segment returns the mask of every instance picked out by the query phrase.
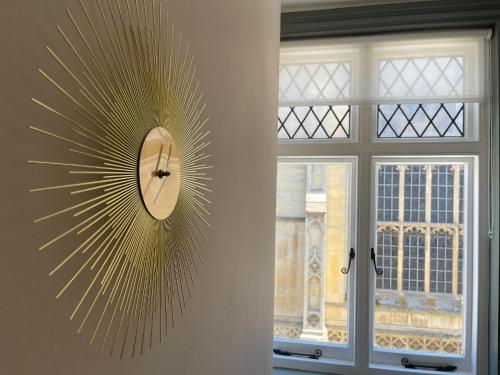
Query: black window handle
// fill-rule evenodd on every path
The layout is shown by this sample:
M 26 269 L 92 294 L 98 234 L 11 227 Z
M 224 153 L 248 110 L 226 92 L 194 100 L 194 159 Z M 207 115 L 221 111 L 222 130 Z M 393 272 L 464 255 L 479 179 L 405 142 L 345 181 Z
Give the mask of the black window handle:
M 420 369 L 432 371 L 449 372 L 454 372 L 457 368 L 456 366 L 448 365 L 440 365 L 436 366 L 430 365 L 422 365 L 410 363 L 410 362 L 408 358 L 402 358 L 401 361 L 402 366 L 409 369 Z
M 349 258 L 348 267 L 343 267 L 341 268 L 341 272 L 344 274 L 348 274 L 350 270 L 352 261 L 355 257 L 355 250 L 352 248 L 350 248 L 349 254 Z
M 371 258 L 373 262 L 374 269 L 376 274 L 379 276 L 383 274 L 383 269 L 377 267 L 375 251 L 374 252 L 374 248 L 371 248 Z

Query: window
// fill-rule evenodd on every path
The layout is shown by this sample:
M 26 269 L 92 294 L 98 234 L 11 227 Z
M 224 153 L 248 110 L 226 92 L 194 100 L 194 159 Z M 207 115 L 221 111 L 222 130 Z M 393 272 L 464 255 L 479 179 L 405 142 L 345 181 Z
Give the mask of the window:
M 377 105 L 377 138 L 460 138 L 465 136 L 464 127 L 464 103 L 441 103 L 435 104 L 432 103 L 428 104 L 404 104 L 382 105 Z
M 282 44 L 280 74 L 280 105 L 277 126 L 279 149 L 277 188 L 274 348 L 294 353 L 313 354 L 320 349 L 320 359 L 274 355 L 277 366 L 336 373 L 376 374 L 388 369 L 395 375 L 402 370 L 401 359 L 406 357 L 412 362 L 434 365 L 452 364 L 463 374 L 475 374 L 476 355 L 474 351 L 480 335 L 476 319 L 480 306 L 474 295 L 478 289 L 478 262 L 482 255 L 478 244 L 487 234 L 485 213 L 478 210 L 478 196 L 485 194 L 486 182 L 479 179 L 479 166 L 487 165 L 488 115 L 485 104 L 484 51 L 488 44 L 485 30 L 391 35 L 343 39 L 287 42 Z
M 423 233 L 417 229 L 413 228 L 404 233 L 403 256 L 403 280 L 402 291 L 424 292 L 424 245 L 425 237 Z
M 451 53 L 447 56 L 437 57 L 417 57 L 401 58 L 397 56 L 390 58 L 383 58 L 378 61 L 378 83 L 380 97 L 424 97 L 453 96 L 462 94 L 464 91 L 464 60 L 463 56 Z
M 281 64 L 279 75 L 280 83 L 279 87 L 280 93 L 280 101 L 316 100 L 320 99 L 345 98 L 350 95 L 351 65 L 350 61 L 331 61 L 326 63 Z
M 289 107 L 279 107 L 279 115 L 278 138 L 283 139 L 346 139 L 350 138 L 350 106 L 293 106 Z
M 376 288 L 374 294 L 374 348 L 380 350 L 393 350 L 413 352 L 427 352 L 459 355 L 463 354 L 463 341 L 466 311 L 463 310 L 464 299 L 459 290 L 463 282 L 463 257 L 460 253 L 460 238 L 467 228 L 460 220 L 459 202 L 464 201 L 464 190 L 461 184 L 465 171 L 469 167 L 467 162 L 452 161 L 445 164 L 428 160 L 423 163 L 413 161 L 409 163 L 400 159 L 398 163 L 386 162 L 386 158 L 375 158 L 375 168 L 378 172 L 376 191 L 378 197 L 385 194 L 387 186 L 380 183 L 381 177 L 390 168 L 404 172 L 405 176 L 398 188 L 404 195 L 401 199 L 404 203 L 399 208 L 399 216 L 405 220 L 392 223 L 394 236 L 404 240 L 392 254 L 402 254 L 402 259 L 397 255 L 390 267 L 386 266 L 386 253 L 381 251 L 387 241 L 377 233 L 377 258 L 384 272 L 376 281 Z M 395 278 L 390 288 L 385 288 L 381 281 L 388 277 Z M 386 227 L 387 223 L 377 218 L 376 224 L 377 232 Z M 400 319 L 394 319 L 397 311 Z M 442 207 L 449 208 L 449 212 Z
M 384 272 L 377 280 L 377 289 L 397 290 L 397 286 L 398 276 L 397 272 L 398 266 L 398 235 L 395 229 L 382 226 L 377 232 L 377 253 L 379 261 L 383 268 Z
M 433 169 L 432 174 L 432 212 L 431 216 L 434 223 L 448 223 L 452 222 L 454 213 L 453 206 L 453 175 L 450 166 L 439 166 Z
M 458 252 L 456 252 L 457 279 L 454 283 L 453 276 L 453 265 L 454 261 L 453 246 L 454 238 L 453 234 L 443 230 L 431 233 L 431 248 L 430 279 L 430 292 L 435 293 L 444 293 L 451 294 L 456 284 L 456 292 L 458 294 L 459 278 L 462 274 L 461 268 L 462 266 Z
M 410 222 L 425 222 L 425 197 L 426 175 L 424 166 L 414 165 L 410 165 L 405 168 L 405 178 L 404 187 L 405 194 L 404 203 L 405 207 L 404 212 L 405 221 Z
M 281 159 L 278 165 L 277 183 L 276 249 L 275 296 L 275 314 L 274 337 L 280 341 L 281 348 L 300 345 L 307 351 L 308 343 L 322 342 L 330 346 L 323 349 L 326 355 L 328 349 L 343 353 L 346 358 L 352 355 L 349 344 L 352 340 L 352 306 L 354 302 L 351 295 L 353 278 L 341 271 L 343 267 L 348 266 L 348 249 L 353 246 L 354 212 L 355 185 L 353 179 L 356 169 L 356 159 L 352 158 L 302 159 L 289 158 Z
M 280 102 L 292 102 L 311 101 L 315 102 L 337 98 L 347 98 L 350 94 L 351 64 L 346 61 L 332 62 L 325 63 L 303 64 L 281 64 L 280 69 Z M 350 106 L 342 105 L 331 106 L 313 105 L 309 106 L 297 105 L 280 106 L 279 115 L 278 138 L 291 139 L 350 139 Z
M 378 198 L 379 199 L 378 212 L 378 220 L 390 222 L 398 221 L 399 209 L 399 200 L 398 196 L 399 192 L 399 170 L 394 166 L 382 166 L 378 176 L 378 183 L 380 194 Z

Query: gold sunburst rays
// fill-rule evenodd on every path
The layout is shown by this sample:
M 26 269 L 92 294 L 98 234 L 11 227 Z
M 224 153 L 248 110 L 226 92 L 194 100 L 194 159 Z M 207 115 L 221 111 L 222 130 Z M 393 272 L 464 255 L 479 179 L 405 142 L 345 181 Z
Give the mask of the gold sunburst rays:
M 155 335 L 161 341 L 175 320 L 176 310 L 182 315 L 193 284 L 193 275 L 202 259 L 202 253 L 206 232 L 210 189 L 207 185 L 210 155 L 206 150 L 210 143 L 202 101 L 203 96 L 195 79 L 195 69 L 189 48 L 175 32 L 166 12 L 163 0 L 97 0 L 92 9 L 84 0 L 79 0 L 77 12 L 67 10 L 71 33 L 57 25 L 63 47 L 71 58 L 66 60 L 51 47 L 46 48 L 59 73 L 52 75 L 41 69 L 40 73 L 51 87 L 64 98 L 65 106 L 56 106 L 35 97 L 32 102 L 61 121 L 67 129 L 63 132 L 50 130 L 35 124 L 29 126 L 35 133 L 58 141 L 63 147 L 62 160 L 28 160 L 29 164 L 51 168 L 58 167 L 68 172 L 64 181 L 33 187 L 29 191 L 37 194 L 49 191 L 59 192 L 75 197 L 76 202 L 35 219 L 35 224 L 66 215 L 76 220 L 76 224 L 63 228 L 40 246 L 39 250 L 49 251 L 65 238 L 74 237 L 77 245 L 67 250 L 48 275 L 54 275 L 67 266 L 74 271 L 55 297 L 61 298 L 70 291 L 77 292 L 77 280 L 83 280 L 84 287 L 70 313 L 70 319 L 79 321 L 77 332 L 89 329 L 91 344 L 99 342 L 99 349 L 109 348 L 110 355 L 119 350 L 120 358 L 128 352 L 133 356 L 151 346 Z M 177 145 L 180 162 L 180 191 L 174 211 L 166 220 L 156 220 L 146 210 L 142 201 L 138 178 L 139 150 L 146 134 L 154 127 L 163 127 L 171 134 Z

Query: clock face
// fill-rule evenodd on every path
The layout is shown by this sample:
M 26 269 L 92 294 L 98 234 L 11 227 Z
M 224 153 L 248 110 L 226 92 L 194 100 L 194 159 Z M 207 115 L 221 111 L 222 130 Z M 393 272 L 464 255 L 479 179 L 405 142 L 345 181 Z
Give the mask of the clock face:
M 155 127 L 149 131 L 145 138 L 141 149 L 139 161 L 139 179 L 141 195 L 145 206 L 150 215 L 159 220 L 165 219 L 171 214 L 175 207 L 179 195 L 180 187 L 180 163 L 176 143 L 168 131 L 162 127 Z

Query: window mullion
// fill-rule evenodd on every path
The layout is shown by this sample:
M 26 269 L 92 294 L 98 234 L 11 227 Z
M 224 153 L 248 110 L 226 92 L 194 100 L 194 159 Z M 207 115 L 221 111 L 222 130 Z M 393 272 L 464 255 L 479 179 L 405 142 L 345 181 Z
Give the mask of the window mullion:
M 356 278 L 356 303 L 355 314 L 356 354 L 355 361 L 358 368 L 367 368 L 369 361 L 369 351 L 372 334 L 370 319 L 370 300 L 370 279 L 371 273 L 369 261 L 370 261 L 370 248 L 374 246 L 372 236 L 365 235 L 374 229 L 371 226 L 372 202 L 371 198 L 362 187 L 370 186 L 371 170 L 371 164 L 369 147 L 370 137 L 370 108 L 366 106 L 359 107 L 359 108 L 359 127 L 358 125 L 359 144 L 351 146 L 351 151 L 354 151 L 358 156 L 358 187 L 359 185 L 357 200 L 358 219 L 357 232 L 357 252 L 356 263 L 357 267 Z

